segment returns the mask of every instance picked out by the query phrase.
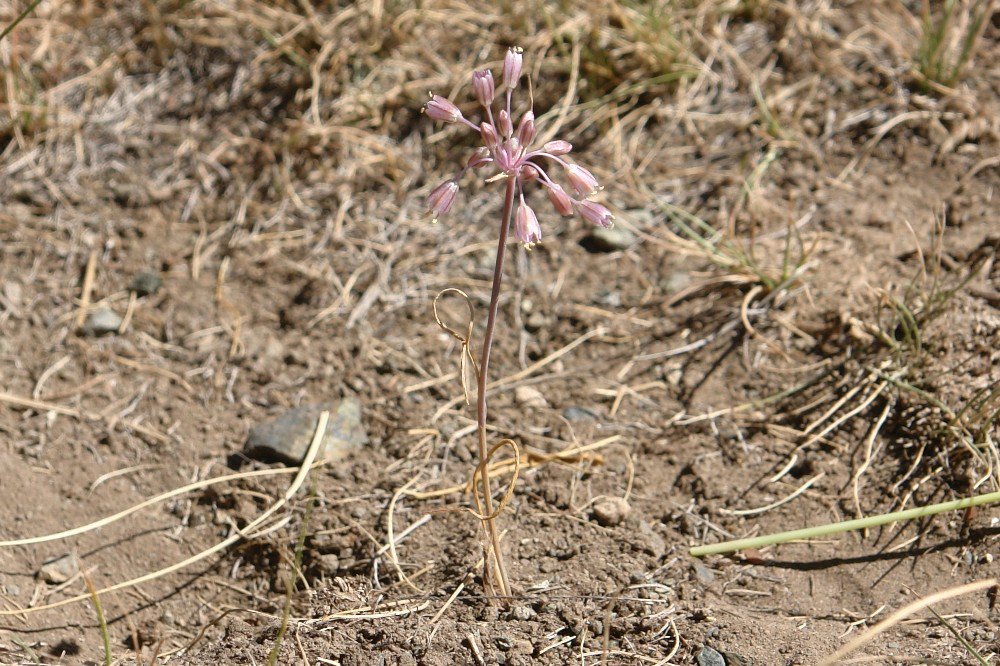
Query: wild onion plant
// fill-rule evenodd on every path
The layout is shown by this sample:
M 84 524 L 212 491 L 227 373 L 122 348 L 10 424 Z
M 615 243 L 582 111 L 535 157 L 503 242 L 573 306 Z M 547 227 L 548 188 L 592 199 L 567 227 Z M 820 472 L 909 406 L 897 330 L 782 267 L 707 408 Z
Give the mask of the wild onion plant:
M 505 254 L 513 210 L 513 229 L 516 240 L 529 248 L 542 240 L 542 230 L 535 212 L 525 199 L 525 189 L 532 184 L 541 185 L 556 211 L 563 215 L 578 214 L 591 223 L 607 228 L 613 224 L 613 217 L 608 208 L 588 198 L 600 189 L 598 181 L 588 170 L 565 158 L 573 149 L 569 142 L 558 139 L 535 146 L 537 132 L 530 94 L 524 111 L 515 122 L 514 93 L 519 89 L 522 72 L 522 50 L 512 47 L 505 55 L 502 71 L 503 101 L 493 113 L 498 90 L 491 70 L 482 70 L 472 73 L 472 90 L 483 114 L 479 124 L 467 120 L 454 102 L 434 94 L 423 110 L 434 120 L 465 126 L 480 136 L 482 143 L 467 159 L 458 173 L 436 187 L 429 196 L 428 207 L 435 221 L 453 209 L 463 175 L 486 167 L 491 172 L 484 182 L 505 184 L 490 304 L 479 363 L 472 362 L 477 375 L 477 418 L 480 461 L 473 476 L 473 489 L 487 536 L 486 556 L 483 561 L 486 577 L 502 595 L 510 595 L 511 591 L 495 519 L 501 507 L 494 508 L 488 466 L 489 457 L 503 442 L 492 448 L 487 445 L 486 421 L 487 415 L 486 388 L 491 349 L 493 343 Z M 549 175 L 560 168 L 575 196 L 571 195 Z

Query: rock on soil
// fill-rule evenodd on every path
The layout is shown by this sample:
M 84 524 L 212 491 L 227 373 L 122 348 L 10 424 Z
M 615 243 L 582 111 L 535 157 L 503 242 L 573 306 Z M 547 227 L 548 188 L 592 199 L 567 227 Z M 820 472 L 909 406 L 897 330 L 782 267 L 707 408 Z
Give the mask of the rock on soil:
M 537 388 L 529 386 L 523 386 L 515 388 L 515 400 L 517 404 L 524 407 L 543 408 L 548 407 L 548 403 L 542 394 Z
M 579 421 L 598 418 L 598 414 L 591 409 L 580 407 L 571 406 L 564 409 L 562 413 L 565 418 L 570 421 Z
M 722 654 L 710 647 L 705 646 L 696 654 L 696 659 L 698 666 L 726 666 L 726 662 Z
M 603 498 L 594 503 L 592 510 L 593 516 L 600 525 L 607 527 L 615 526 L 621 523 L 627 516 L 630 510 L 630 506 L 624 499 L 618 498 Z
M 78 573 L 80 569 L 78 560 L 74 554 L 70 553 L 45 561 L 37 574 L 38 578 L 47 583 L 56 585 L 64 583 L 69 580 Z
M 368 436 L 361 422 L 361 404 L 356 398 L 349 397 L 342 400 L 338 405 L 324 406 L 318 405 L 304 406 L 290 410 L 275 418 L 252 428 L 242 452 L 250 458 L 264 462 L 280 462 L 296 466 L 303 460 L 314 435 L 318 417 L 323 410 L 330 410 L 330 417 L 318 458 L 337 459 L 368 443 Z
M 82 328 L 83 333 L 88 335 L 99 336 L 117 332 L 122 322 L 122 318 L 112 310 L 106 308 L 102 308 L 92 312 L 88 315 Z
M 158 274 L 148 271 L 139 273 L 135 276 L 130 284 L 129 289 L 135 293 L 138 298 L 155 294 L 161 287 L 162 281 Z

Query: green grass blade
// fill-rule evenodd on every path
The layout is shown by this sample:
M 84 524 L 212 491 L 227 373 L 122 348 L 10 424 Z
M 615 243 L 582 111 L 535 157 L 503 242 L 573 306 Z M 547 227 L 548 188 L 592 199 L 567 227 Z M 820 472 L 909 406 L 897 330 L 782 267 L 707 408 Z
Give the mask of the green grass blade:
M 1000 503 L 1000 491 L 987 494 L 884 514 L 762 536 L 735 540 L 691 548 L 689 552 L 692 556 L 699 557 L 715 554 L 720 554 L 813 538 L 850 531 L 855 531 L 906 520 L 912 520 L 930 516 L 949 511 L 961 510 L 986 504 Z

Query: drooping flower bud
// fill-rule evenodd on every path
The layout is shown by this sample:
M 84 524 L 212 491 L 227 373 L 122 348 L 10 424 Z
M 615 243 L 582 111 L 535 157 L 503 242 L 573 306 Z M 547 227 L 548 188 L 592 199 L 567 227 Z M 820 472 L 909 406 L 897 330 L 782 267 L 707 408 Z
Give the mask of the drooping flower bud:
M 438 95 L 433 95 L 430 101 L 425 105 L 424 109 L 428 116 L 432 119 L 450 123 L 458 122 L 464 117 L 458 107 L 449 100 Z
M 522 199 L 515 216 L 515 235 L 518 241 L 529 247 L 534 244 L 540 242 L 541 238 L 541 229 L 534 211 Z
M 487 122 L 482 122 L 480 126 L 480 134 L 485 146 L 494 156 L 498 156 L 499 137 L 494 126 Z
M 546 143 L 542 148 L 543 152 L 556 156 L 559 156 L 567 154 L 572 151 L 572 146 L 569 142 L 562 140 L 554 140 Z
M 573 214 L 573 201 L 561 186 L 555 183 L 550 183 L 547 188 L 547 194 L 550 201 L 559 214 L 566 216 Z
M 522 56 L 523 50 L 519 47 L 510 47 L 505 57 L 503 67 L 503 81 L 508 90 L 512 90 L 518 87 L 522 66 Z
M 608 208 L 600 204 L 586 200 L 575 202 L 578 211 L 584 219 L 596 225 L 606 228 L 612 228 L 614 217 Z
M 529 146 L 537 134 L 534 121 L 534 113 L 529 109 L 522 117 L 517 130 L 517 136 L 522 146 Z
M 566 173 L 571 185 L 578 194 L 582 196 L 587 196 L 591 194 L 599 188 L 598 180 L 587 170 L 575 164 L 571 164 L 566 168 Z
M 466 168 L 471 169 L 477 168 L 491 161 L 489 150 L 485 147 L 478 147 L 469 158 L 466 164 Z
M 457 182 L 453 180 L 448 180 L 436 187 L 428 197 L 428 209 L 433 214 L 432 222 L 436 222 L 438 218 L 442 216 L 448 212 L 455 201 L 459 188 Z
M 498 125 L 501 132 L 504 137 L 510 137 L 513 132 L 513 127 L 510 115 L 506 110 L 500 110 L 498 117 Z
M 522 183 L 530 182 L 538 179 L 539 173 L 533 164 L 529 163 L 521 167 L 519 171 L 519 178 Z
M 489 70 L 481 70 L 473 72 L 472 79 L 473 90 L 476 98 L 482 106 L 487 107 L 492 103 L 495 96 L 495 84 L 492 72 Z

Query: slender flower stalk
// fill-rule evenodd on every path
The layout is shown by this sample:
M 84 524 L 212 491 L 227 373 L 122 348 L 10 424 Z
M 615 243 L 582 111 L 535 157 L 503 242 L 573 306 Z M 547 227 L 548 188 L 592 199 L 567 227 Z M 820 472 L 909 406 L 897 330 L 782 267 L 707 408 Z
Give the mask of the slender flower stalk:
M 482 145 L 465 162 L 465 166 L 454 176 L 436 187 L 428 197 L 428 208 L 435 221 L 450 211 L 457 197 L 460 179 L 469 171 L 489 165 L 496 173 L 485 179 L 487 183 L 505 181 L 505 188 L 490 303 L 477 377 L 477 401 L 476 405 L 480 461 L 483 522 L 490 545 L 486 560 L 486 570 L 497 585 L 502 595 L 509 596 L 511 591 L 496 524 L 488 463 L 486 386 L 497 317 L 506 247 L 512 221 L 516 240 L 529 248 L 541 242 L 542 232 L 536 213 L 525 199 L 526 184 L 536 183 L 545 189 L 549 200 L 559 215 L 571 215 L 575 212 L 596 226 L 611 227 L 614 217 L 607 208 L 588 199 L 601 188 L 592 172 L 563 158 L 573 150 L 569 142 L 556 139 L 539 146 L 533 145 L 538 135 L 533 109 L 528 108 L 516 122 L 512 111 L 513 93 L 519 88 L 524 56 L 520 48 L 510 48 L 504 57 L 501 80 L 504 87 L 503 106 L 494 114 L 496 83 L 490 70 L 475 71 L 472 76 L 473 95 L 484 112 L 479 124 L 469 121 L 453 102 L 434 94 L 425 107 L 426 114 L 434 120 L 465 126 L 479 135 Z M 571 197 L 564 188 L 553 180 L 543 166 L 543 161 L 561 167 L 571 188 L 579 198 Z

